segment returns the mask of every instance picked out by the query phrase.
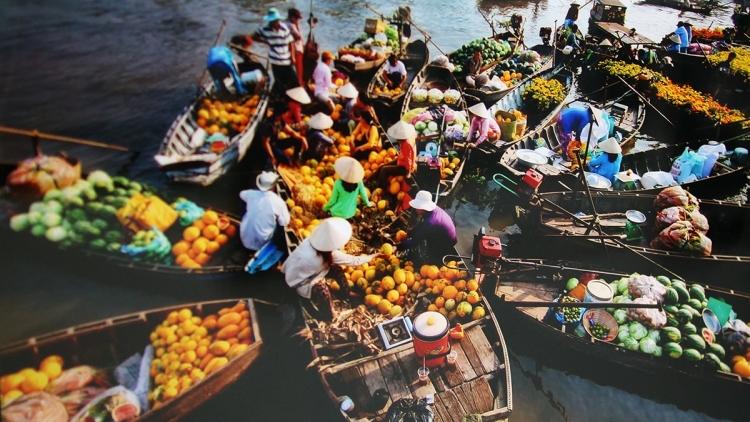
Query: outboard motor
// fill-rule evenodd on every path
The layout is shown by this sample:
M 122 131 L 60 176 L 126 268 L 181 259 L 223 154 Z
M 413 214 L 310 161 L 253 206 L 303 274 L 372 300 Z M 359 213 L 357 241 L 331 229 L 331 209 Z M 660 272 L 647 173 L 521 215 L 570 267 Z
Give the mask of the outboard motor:
M 548 46 L 550 45 L 550 43 L 552 32 L 552 28 L 550 27 L 541 27 L 539 31 L 539 35 L 542 40 L 543 45 Z
M 486 266 L 492 269 L 496 269 L 499 264 L 497 260 L 502 257 L 502 246 L 500 238 L 486 235 L 484 227 L 481 227 L 478 233 L 474 235 L 472 250 L 472 264 L 477 268 L 482 268 Z

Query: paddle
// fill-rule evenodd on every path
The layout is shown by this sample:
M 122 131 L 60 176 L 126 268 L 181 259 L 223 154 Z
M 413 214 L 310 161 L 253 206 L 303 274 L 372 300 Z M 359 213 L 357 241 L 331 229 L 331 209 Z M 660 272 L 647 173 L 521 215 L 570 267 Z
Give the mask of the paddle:
M 671 125 L 671 126 L 676 127 L 670 120 L 653 105 L 642 95 L 633 87 L 624 80 L 621 76 L 617 75 L 616 75 L 619 80 L 623 83 L 637 95 L 638 95 L 640 99 L 641 99 L 655 111 Z
M 203 72 L 198 84 L 197 88 L 199 92 L 206 83 L 209 76 L 209 74 L 207 67 Z M 215 47 L 219 45 L 223 36 L 224 31 L 226 26 L 226 21 L 222 20 L 221 26 L 213 47 Z
M 32 137 L 35 144 L 35 149 L 37 149 L 37 143 L 38 139 L 42 139 L 89 146 L 126 152 L 134 152 L 127 148 L 122 146 L 75 138 L 51 134 L 40 132 L 35 129 L 31 131 L 2 126 L 0 126 L 0 132 L 16 135 Z

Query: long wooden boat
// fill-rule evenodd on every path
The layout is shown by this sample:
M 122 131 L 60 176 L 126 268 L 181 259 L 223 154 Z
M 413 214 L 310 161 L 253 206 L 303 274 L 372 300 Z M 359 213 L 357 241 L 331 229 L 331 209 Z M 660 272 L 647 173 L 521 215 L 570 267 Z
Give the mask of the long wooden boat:
M 468 119 L 468 110 L 466 100 L 459 84 L 454 74 L 447 68 L 439 66 L 428 64 L 414 79 L 405 96 L 401 112 L 401 117 L 413 109 L 444 105 L 456 112 L 462 112 Z M 458 146 L 454 150 L 460 162 L 449 176 L 437 167 L 420 164 L 414 177 L 421 189 L 433 192 L 433 196 L 447 196 L 452 190 L 461 176 L 466 160 L 467 148 Z M 442 102 L 438 104 L 431 104 L 427 101 L 419 103 L 413 99 L 414 90 L 422 88 L 426 90 L 437 89 L 444 92 L 450 89 L 460 92 L 460 98 L 456 104 L 446 104 Z M 425 139 L 417 139 L 417 154 L 424 151 L 427 145 L 439 139 L 439 135 Z M 445 151 L 439 149 L 440 156 L 444 157 L 448 155 Z M 440 134 L 443 129 L 438 124 Z
M 645 0 L 645 3 L 654 5 L 667 7 L 680 10 L 703 14 L 709 14 L 713 8 L 702 2 L 691 2 L 693 1 L 687 3 L 679 0 Z
M 517 150 L 533 150 L 539 147 L 538 140 L 543 139 L 544 147 L 556 154 L 552 158 L 554 164 L 544 164 L 535 166 L 545 177 L 539 189 L 543 191 L 559 191 L 563 185 L 572 187 L 576 181 L 576 176 L 569 172 L 571 162 L 563 160 L 560 154 L 560 136 L 556 124 L 551 124 L 525 136 L 508 148 L 500 158 L 499 163 L 503 173 L 517 181 L 525 175 L 529 164 L 518 160 Z M 625 153 L 635 145 L 635 138 L 645 119 L 645 104 L 639 97 L 631 93 L 627 93 L 619 98 L 607 102 L 602 109 L 615 118 L 615 131 L 622 135 L 621 146 Z M 579 100 L 569 105 L 586 105 L 586 101 Z M 558 182 L 564 183 L 562 186 Z
M 651 400 L 674 404 L 680 408 L 704 412 L 714 417 L 744 420 L 743 409 L 731 406 L 717 406 L 716 402 L 744 397 L 750 392 L 750 379 L 711 368 L 704 362 L 692 362 L 685 359 L 674 359 L 664 353 L 659 357 L 617 345 L 618 341 L 606 342 L 592 339 L 588 334 L 577 335 L 574 330 L 546 317 L 549 307 L 517 307 L 513 302 L 550 302 L 564 294 L 566 281 L 573 277 L 581 279 L 585 272 L 592 272 L 608 282 L 618 279 L 626 274 L 592 270 L 589 265 L 576 267 L 575 263 L 555 261 L 534 261 L 537 267 L 520 266 L 505 262 L 497 277 L 486 277 L 484 285 L 506 333 L 511 346 L 554 368 L 590 379 L 597 383 L 616 387 Z M 705 285 L 706 296 L 727 301 L 740 318 L 750 312 L 750 295 Z M 490 289 L 494 289 L 494 295 L 490 294 Z M 731 356 L 727 353 L 727 363 Z
M 228 171 L 231 167 L 243 159 L 255 136 L 258 126 L 264 117 L 268 104 L 273 78 L 260 63 L 247 61 L 239 65 L 241 72 L 259 71 L 263 74 L 262 79 L 254 85 L 253 91 L 250 95 L 224 97 L 210 79 L 202 93 L 191 105 L 187 106 L 172 124 L 160 146 L 158 153 L 154 157 L 160 168 L 170 179 L 180 182 L 198 183 L 206 187 Z M 209 135 L 208 131 L 218 131 L 220 123 L 230 136 L 223 149 L 216 152 L 211 151 L 212 145 L 205 142 Z M 217 101 L 221 103 L 210 111 L 201 108 Z M 233 122 L 225 122 L 231 118 L 235 119 L 233 127 L 225 128 Z M 226 110 L 227 104 L 234 109 L 234 115 L 232 110 Z
M 405 49 L 405 54 L 401 59 L 405 66 L 407 71 L 407 75 L 404 87 L 399 93 L 384 93 L 380 90 L 385 84 L 382 78 L 382 72 L 387 62 L 383 62 L 367 87 L 366 95 L 372 100 L 376 100 L 381 101 L 390 106 L 395 104 L 404 97 L 416 75 L 423 70 L 429 60 L 429 49 L 424 41 L 419 39 L 409 43 Z
M 186 309 L 199 318 L 218 313 L 222 308 L 230 309 L 239 303 L 237 299 L 203 302 L 157 309 L 130 314 L 84 324 L 5 345 L 0 348 L 0 356 L 3 362 L 3 376 L 25 368 L 37 368 L 42 360 L 55 354 L 63 359 L 63 369 L 85 365 L 110 371 L 135 354 L 142 354 L 147 345 L 151 344 L 150 335 L 170 314 Z M 237 380 L 257 358 L 262 350 L 263 341 L 261 337 L 254 301 L 250 299 L 239 299 L 249 318 L 250 337 L 248 347 L 223 365 L 170 400 L 165 400 L 160 406 L 143 412 L 134 421 L 156 421 L 175 420 L 187 414 Z M 153 381 L 149 380 L 149 391 Z
M 341 411 L 343 421 L 385 421 L 389 407 L 399 399 L 431 399 L 435 402 L 431 406 L 435 421 L 456 421 L 470 414 L 480 414 L 483 421 L 506 421 L 513 409 L 510 364 L 503 334 L 488 301 L 483 297 L 479 303 L 487 310 L 483 317 L 461 324 L 465 335 L 458 341 L 451 339 L 451 348 L 457 352 L 456 366 L 444 364 L 430 368 L 428 381 L 423 383 L 417 378 L 417 371 L 422 365 L 415 352 L 415 347 L 410 340 L 387 349 L 380 339 L 376 339 L 379 351 L 373 354 L 361 344 L 353 350 L 349 347 L 341 348 L 322 340 L 318 328 L 322 326 L 307 313 L 306 322 L 314 366 L 317 370 L 324 388 L 335 406 L 340 407 L 345 395 L 354 403 L 353 411 L 347 412 Z M 412 318 L 417 315 L 409 311 L 406 318 Z M 409 329 L 410 322 L 403 327 Z
M 514 257 L 550 258 L 577 261 L 583 256 L 592 262 L 601 262 L 613 267 L 629 271 L 652 271 L 655 265 L 682 276 L 704 280 L 714 280 L 714 284 L 721 287 L 747 291 L 750 268 L 750 244 L 747 240 L 750 229 L 750 207 L 725 201 L 700 200 L 700 212 L 706 217 L 709 227 L 707 235 L 712 240 L 712 254 L 708 256 L 697 256 L 681 251 L 657 249 L 650 246 L 650 242 L 658 233 L 652 232 L 656 215 L 653 204 L 656 196 L 618 192 L 591 191 L 591 198 L 579 192 L 540 193 L 541 208 L 530 208 L 531 214 L 519 213 L 518 222 L 524 234 L 512 236 L 510 249 Z M 640 225 L 644 238 L 629 242 L 617 239 L 625 232 L 627 220 L 625 213 L 630 210 L 637 210 L 645 215 L 646 221 Z M 592 206 L 596 209 L 604 238 L 595 230 L 587 232 L 587 228 L 582 223 L 590 223 L 592 216 Z
M 554 58 L 554 47 L 550 45 L 538 44 L 530 48 L 530 50 L 538 52 L 542 58 L 541 63 L 541 67 L 519 81 L 518 84 L 521 84 L 528 80 L 532 79 L 553 66 Z M 503 97 L 512 91 L 514 86 L 505 89 L 490 91 L 481 90 L 469 87 L 464 88 L 464 92 L 477 98 L 488 108 L 492 107 L 496 103 Z

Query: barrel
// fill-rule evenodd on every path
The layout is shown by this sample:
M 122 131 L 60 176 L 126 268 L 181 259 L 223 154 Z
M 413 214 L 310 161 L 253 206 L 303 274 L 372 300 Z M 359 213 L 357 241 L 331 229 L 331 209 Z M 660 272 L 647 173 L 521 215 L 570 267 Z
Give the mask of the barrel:
M 612 289 L 608 284 L 601 280 L 591 280 L 586 286 L 586 292 L 584 298 L 584 302 L 596 303 L 599 302 L 611 302 L 613 298 L 613 293 Z
M 446 356 L 451 350 L 448 334 L 449 330 L 449 323 L 447 318 L 443 315 L 437 312 L 431 311 L 427 311 L 416 317 L 413 326 L 413 333 L 414 335 L 413 344 L 417 360 L 420 364 L 424 363 L 427 367 L 432 367 L 441 365 L 444 361 Z

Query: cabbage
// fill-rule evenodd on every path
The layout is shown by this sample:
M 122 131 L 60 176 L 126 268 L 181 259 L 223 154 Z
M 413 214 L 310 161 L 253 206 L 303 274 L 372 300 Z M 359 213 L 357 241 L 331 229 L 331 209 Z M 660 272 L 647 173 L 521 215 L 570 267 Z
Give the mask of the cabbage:
M 639 343 L 639 347 L 641 351 L 645 353 L 652 354 L 655 352 L 657 346 L 655 341 L 651 338 L 647 336 L 647 337 L 642 338 Z
M 625 340 L 626 339 L 630 337 L 628 325 L 624 324 L 619 326 L 618 335 L 617 337 L 620 342 L 624 342 Z
M 37 211 L 31 211 L 27 214 L 29 222 L 29 223 L 33 225 L 38 224 L 40 223 L 43 215 L 41 212 Z
M 653 355 L 658 357 L 662 356 L 662 347 L 660 346 L 656 346 L 653 353 L 652 353 Z
M 433 88 L 428 91 L 427 99 L 429 103 L 436 104 L 440 103 L 443 99 L 443 92 L 436 88 Z
M 656 329 L 649 329 L 648 332 L 647 336 L 652 339 L 657 343 L 660 341 L 660 330 Z
M 419 132 L 423 131 L 427 126 L 427 125 L 424 121 L 420 121 L 415 124 L 415 129 Z
M 24 214 L 17 214 L 11 217 L 10 221 L 10 225 L 11 229 L 17 232 L 22 231 L 26 229 L 30 226 L 29 218 L 27 214 L 23 213 Z
M 628 277 L 624 277 L 617 281 L 617 292 L 622 295 L 626 294 L 628 291 L 629 278 Z
M 428 97 L 428 91 L 424 89 L 418 88 L 413 91 L 412 96 L 412 100 L 416 102 L 426 102 Z
M 45 203 L 43 202 L 33 202 L 29 208 L 29 212 L 37 212 L 43 214 L 47 211 L 47 207 Z
M 616 320 L 618 324 L 622 324 L 628 321 L 627 312 L 625 309 L 616 309 L 614 313 L 615 320 Z
M 56 213 L 57 214 L 61 214 L 63 210 L 63 205 L 59 202 L 56 200 L 49 200 L 46 204 L 46 212 Z
M 637 321 L 630 322 L 629 328 L 630 332 L 630 336 L 636 340 L 640 340 L 648 335 L 648 329 Z
M 627 337 L 623 342 L 625 347 L 631 350 L 638 350 L 639 348 L 639 341 L 631 337 Z
M 64 240 L 67 236 L 66 230 L 62 227 L 52 227 L 46 230 L 45 235 L 47 239 L 54 242 L 58 242 Z
M 58 226 L 62 223 L 62 219 L 61 215 L 52 212 L 48 212 L 44 214 L 41 220 L 42 224 L 43 224 L 47 227 L 54 227 Z
M 427 124 L 427 128 L 432 132 L 437 132 L 438 130 L 438 126 L 436 122 L 435 121 L 431 121 Z
M 449 89 L 444 93 L 443 98 L 446 104 L 456 104 L 459 102 L 461 95 L 459 91 L 451 89 Z
M 47 227 L 41 224 L 37 224 L 32 227 L 31 230 L 32 235 L 39 237 L 45 235 L 47 228 Z

